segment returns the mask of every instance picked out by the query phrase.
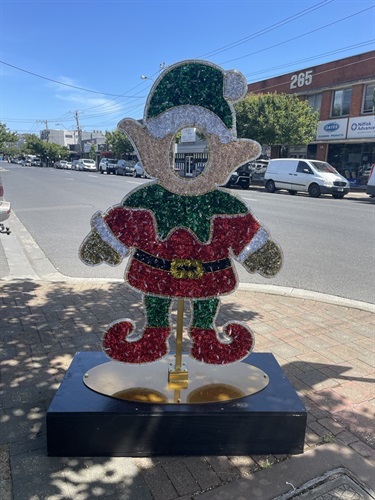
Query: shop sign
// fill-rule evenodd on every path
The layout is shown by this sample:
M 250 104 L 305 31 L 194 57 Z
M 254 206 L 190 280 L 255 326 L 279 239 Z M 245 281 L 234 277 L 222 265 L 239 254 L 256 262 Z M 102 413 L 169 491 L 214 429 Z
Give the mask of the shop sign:
M 307 145 L 298 145 L 296 146 L 289 146 L 289 147 L 288 151 L 289 155 L 307 155 Z
M 196 135 L 195 128 L 188 127 L 190 128 L 186 128 L 182 129 L 181 134 L 181 142 L 196 142 Z
M 320 121 L 318 124 L 316 140 L 333 140 L 346 138 L 346 134 L 348 119 L 338 119 L 336 120 L 332 120 Z
M 367 117 L 358 117 L 350 118 L 349 121 L 348 134 L 348 138 L 358 139 L 359 138 L 375 138 L 375 116 L 369 116 Z

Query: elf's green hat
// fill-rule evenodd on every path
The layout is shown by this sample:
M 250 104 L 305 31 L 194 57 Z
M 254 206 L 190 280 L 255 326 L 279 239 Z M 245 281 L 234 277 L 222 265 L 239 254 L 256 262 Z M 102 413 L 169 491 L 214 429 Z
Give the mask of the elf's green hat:
M 184 126 L 202 126 L 205 130 L 214 131 L 222 138 L 223 142 L 230 142 L 235 134 L 235 111 L 232 103 L 241 99 L 247 94 L 247 84 L 243 75 L 235 70 L 223 71 L 220 67 L 204 61 L 198 61 L 188 60 L 171 66 L 164 71 L 153 85 L 145 109 L 144 122 L 153 135 L 160 137 L 175 131 Z

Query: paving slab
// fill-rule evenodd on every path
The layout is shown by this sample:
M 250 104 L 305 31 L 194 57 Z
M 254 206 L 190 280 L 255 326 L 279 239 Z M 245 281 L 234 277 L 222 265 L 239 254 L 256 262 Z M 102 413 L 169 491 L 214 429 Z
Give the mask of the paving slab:
M 257 472 L 247 478 L 242 478 L 236 481 L 204 493 L 199 498 L 203 500 L 246 500 L 250 499 L 269 500 L 285 500 L 301 497 L 297 496 L 305 492 L 305 498 L 315 500 L 322 496 L 323 490 L 319 487 L 327 482 L 327 478 L 334 475 L 340 476 L 340 480 L 332 486 L 331 490 L 344 485 L 347 477 L 351 478 L 361 491 L 365 491 L 369 499 L 375 499 L 375 478 L 374 469 L 375 461 L 367 460 L 353 450 L 340 443 L 322 445 L 306 452 L 302 455 L 294 456 L 287 460 L 275 464 L 268 468 Z
M 214 457 L 209 455 L 202 457 L 153 457 L 149 460 L 133 458 L 47 457 L 45 414 L 77 351 L 99 351 L 102 334 L 109 323 L 119 318 L 125 311 L 139 324 L 143 321 L 141 297 L 125 287 L 123 283 L 80 280 L 49 281 L 24 279 L 0 281 L 0 500 L 42 500 L 104 498 L 134 500 L 189 500 L 193 498 L 275 500 L 293 494 L 316 495 L 351 494 L 355 500 L 361 489 L 372 496 L 374 488 L 374 361 L 375 306 L 296 290 L 265 287 L 240 287 L 235 294 L 223 298 L 218 324 L 222 324 L 235 313 L 238 320 L 245 321 L 256 334 L 256 352 L 272 352 L 308 410 L 308 424 L 303 455 L 290 456 L 260 456 Z M 336 472 L 344 479 L 349 478 L 345 484 L 332 482 Z M 320 492 L 316 489 L 324 484 L 330 489 Z M 328 471 L 331 482 L 323 482 Z M 184 346 L 189 344 L 186 336 Z

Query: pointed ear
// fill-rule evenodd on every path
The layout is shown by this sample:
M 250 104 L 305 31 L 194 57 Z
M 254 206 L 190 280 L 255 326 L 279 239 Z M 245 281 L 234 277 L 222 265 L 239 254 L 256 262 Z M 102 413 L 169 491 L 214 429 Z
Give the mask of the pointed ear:
M 146 139 L 151 139 L 148 132 L 144 126 L 136 120 L 128 118 L 125 118 L 118 123 L 117 128 L 123 132 L 128 137 L 135 149 L 141 151 L 143 146 Z
M 230 173 L 240 166 L 260 156 L 261 152 L 261 147 L 259 143 L 249 139 L 240 139 L 224 145 L 216 136 L 212 135 L 211 137 L 212 143 L 210 154 L 212 158 L 212 164 L 220 167 L 220 178 L 218 182 L 220 184 L 224 184 Z
M 118 129 L 124 132 L 130 140 L 139 159 L 142 163 L 144 170 L 153 177 L 159 177 L 168 164 L 167 159 L 171 141 L 173 136 L 169 135 L 162 139 L 156 138 L 150 134 L 148 130 L 136 120 L 128 118 L 122 120 L 118 125 Z

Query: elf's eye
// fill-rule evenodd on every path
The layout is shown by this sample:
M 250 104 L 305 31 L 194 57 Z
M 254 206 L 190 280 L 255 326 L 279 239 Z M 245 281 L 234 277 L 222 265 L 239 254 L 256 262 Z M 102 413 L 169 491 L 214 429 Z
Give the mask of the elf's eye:
M 171 165 L 173 165 L 174 173 L 181 178 L 188 180 L 193 179 L 202 174 L 207 164 L 209 155 L 207 138 L 202 130 L 196 127 L 187 127 L 182 129 L 175 135 L 175 139 L 172 145 L 171 157 L 172 157 Z

